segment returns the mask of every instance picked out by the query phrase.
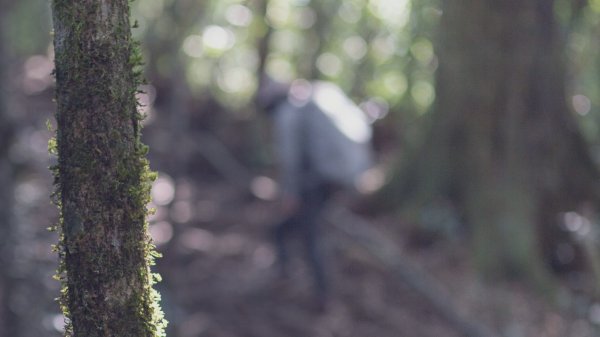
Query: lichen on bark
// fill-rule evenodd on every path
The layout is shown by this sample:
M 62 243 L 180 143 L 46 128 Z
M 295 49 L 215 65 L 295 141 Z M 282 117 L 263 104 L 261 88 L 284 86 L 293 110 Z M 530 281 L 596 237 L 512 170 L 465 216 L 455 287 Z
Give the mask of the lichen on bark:
M 139 129 L 141 117 L 137 111 L 136 95 L 140 81 L 140 60 L 138 48 L 131 37 L 128 0 L 54 0 L 52 5 L 54 28 L 57 123 L 55 150 L 58 155 L 58 165 L 53 169 L 56 179 L 56 200 L 62 213 L 59 226 L 60 240 L 57 246 L 61 261 L 57 276 L 63 283 L 61 305 L 67 319 L 66 336 L 95 336 L 146 337 L 164 336 L 165 320 L 158 304 L 159 295 L 152 287 L 159 277 L 149 270 L 157 254 L 147 233 L 146 214 L 150 188 L 154 175 L 150 171 L 145 157 L 147 149 L 140 141 Z

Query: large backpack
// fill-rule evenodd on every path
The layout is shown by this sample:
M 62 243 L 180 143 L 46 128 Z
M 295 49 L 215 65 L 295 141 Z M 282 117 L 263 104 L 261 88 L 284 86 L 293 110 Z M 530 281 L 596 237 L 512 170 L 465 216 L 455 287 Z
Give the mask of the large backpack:
M 342 90 L 334 84 L 326 82 L 314 82 L 312 86 L 310 99 L 304 110 L 307 115 L 304 119 L 309 136 L 305 139 L 308 157 L 317 174 L 324 180 L 346 188 L 356 189 L 359 178 L 372 166 L 372 157 L 371 144 L 372 128 L 364 112 L 346 96 Z

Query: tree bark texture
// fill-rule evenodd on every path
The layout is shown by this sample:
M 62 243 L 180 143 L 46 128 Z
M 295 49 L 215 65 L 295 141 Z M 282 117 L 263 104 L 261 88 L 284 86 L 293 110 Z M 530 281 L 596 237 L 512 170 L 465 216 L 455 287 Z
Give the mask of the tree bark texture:
M 148 234 L 145 219 L 151 179 L 145 155 L 147 148 L 139 142 L 140 118 L 135 97 L 140 76 L 133 69 L 139 65 L 138 54 L 131 38 L 128 0 L 53 0 L 54 41 L 56 60 L 57 133 L 56 138 L 58 156 L 57 189 L 61 211 L 61 240 L 59 247 L 62 263 L 59 275 L 63 281 L 63 294 L 61 303 L 67 319 L 67 336 L 87 337 L 104 336 L 134 337 L 164 335 L 164 323 L 158 302 L 158 295 L 152 288 L 155 276 L 149 271 L 154 253 Z
M 576 209 L 582 202 L 598 200 L 597 170 L 590 158 L 574 117 L 567 105 L 565 93 L 565 72 L 564 45 L 554 17 L 552 0 L 512 0 L 506 1 L 482 0 L 451 0 L 443 2 L 443 11 L 437 48 L 440 64 L 437 75 L 436 101 L 429 138 L 404 172 L 408 178 L 401 182 L 401 193 L 410 193 L 424 200 L 440 192 L 451 198 L 464 216 L 471 229 L 475 260 L 484 274 L 490 277 L 516 275 L 541 283 L 548 279 L 542 252 L 556 230 L 559 212 Z

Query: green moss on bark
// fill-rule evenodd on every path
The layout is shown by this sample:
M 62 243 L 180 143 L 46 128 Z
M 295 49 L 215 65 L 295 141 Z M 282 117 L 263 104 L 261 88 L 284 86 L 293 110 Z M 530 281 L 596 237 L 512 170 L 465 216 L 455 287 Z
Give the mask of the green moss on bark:
M 57 275 L 63 284 L 60 303 L 67 320 L 67 336 L 137 336 L 164 336 L 165 321 L 158 303 L 160 295 L 151 287 L 160 278 L 149 270 L 157 254 L 147 233 L 146 215 L 151 183 L 155 176 L 149 169 L 146 158 L 147 147 L 140 143 L 140 115 L 137 111 L 136 93 L 141 80 L 140 70 L 141 58 L 136 43 L 131 39 L 128 1 L 54 0 L 53 4 L 54 34 L 57 92 L 57 127 L 56 142 L 49 145 L 58 155 L 58 164 L 54 170 L 56 181 L 56 200 L 61 212 L 59 228 L 60 240 L 56 248 L 62 260 Z

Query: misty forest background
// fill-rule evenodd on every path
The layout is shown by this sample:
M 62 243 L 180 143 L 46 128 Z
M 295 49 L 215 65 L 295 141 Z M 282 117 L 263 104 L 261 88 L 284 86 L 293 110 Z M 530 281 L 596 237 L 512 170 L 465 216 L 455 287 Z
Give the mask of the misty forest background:
M 600 62 L 600 0 L 570 0 L 419 0 L 136 0 L 130 4 L 134 37 L 141 42 L 147 82 L 138 97 L 144 116 L 143 142 L 149 145 L 150 165 L 159 175 L 152 188 L 150 232 L 162 256 L 155 267 L 164 280 L 157 285 L 168 324 L 167 335 L 180 337 L 275 336 L 462 336 L 468 334 L 498 336 L 594 336 L 600 333 Z M 57 159 L 48 153 L 48 141 L 56 128 L 50 3 L 44 0 L 0 1 L 0 337 L 61 336 L 64 323 L 57 302 L 61 284 L 54 279 L 58 255 L 50 249 L 58 234 L 45 229 L 58 221 L 56 207 L 51 204 L 52 176 L 48 169 Z M 340 196 L 328 211 L 323 229 L 332 262 L 334 300 L 326 314 L 313 311 L 308 302 L 310 282 L 301 259 L 294 261 L 294 281 L 284 291 L 275 285 L 274 254 L 267 228 L 278 219 L 276 159 L 273 155 L 269 119 L 252 103 L 262 71 L 283 82 L 299 78 L 328 80 L 337 83 L 372 119 L 377 165 L 362 188 L 366 196 Z

